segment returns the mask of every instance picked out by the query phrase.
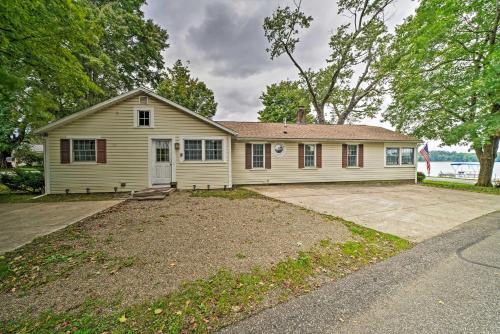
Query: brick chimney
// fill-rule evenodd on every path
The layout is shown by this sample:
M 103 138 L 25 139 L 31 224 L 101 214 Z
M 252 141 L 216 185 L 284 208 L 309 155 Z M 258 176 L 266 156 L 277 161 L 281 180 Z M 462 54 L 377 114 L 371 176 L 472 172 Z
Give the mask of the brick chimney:
M 297 112 L 297 124 L 306 124 L 306 114 L 305 107 L 303 106 L 299 106 Z

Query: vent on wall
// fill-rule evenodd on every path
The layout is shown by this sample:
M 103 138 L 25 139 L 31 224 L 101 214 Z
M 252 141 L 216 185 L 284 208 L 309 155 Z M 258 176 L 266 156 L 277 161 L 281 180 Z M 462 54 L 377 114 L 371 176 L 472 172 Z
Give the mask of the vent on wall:
M 148 103 L 148 96 L 140 96 L 139 99 L 139 103 L 142 105 L 147 105 Z

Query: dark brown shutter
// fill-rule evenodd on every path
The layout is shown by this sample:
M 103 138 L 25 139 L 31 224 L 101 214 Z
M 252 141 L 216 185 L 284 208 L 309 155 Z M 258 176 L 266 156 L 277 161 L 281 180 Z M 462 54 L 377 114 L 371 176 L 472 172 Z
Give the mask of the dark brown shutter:
M 60 139 L 60 163 L 63 164 L 69 164 L 70 162 L 70 139 Z
M 318 168 L 322 168 L 322 144 L 316 144 L 316 167 Z
M 342 168 L 347 168 L 347 144 L 342 144 Z
M 245 146 L 245 168 L 247 169 L 251 169 L 252 167 L 252 144 L 250 143 L 246 143 Z
M 99 163 L 106 163 L 107 161 L 106 157 L 107 153 L 106 144 L 106 140 L 104 139 L 97 139 L 97 151 L 96 162 Z
M 364 149 L 363 144 L 359 144 L 358 147 L 358 167 L 364 167 Z
M 304 144 L 299 144 L 298 147 L 298 168 L 304 168 Z
M 271 169 L 271 145 L 272 144 L 269 143 L 265 144 L 265 169 Z

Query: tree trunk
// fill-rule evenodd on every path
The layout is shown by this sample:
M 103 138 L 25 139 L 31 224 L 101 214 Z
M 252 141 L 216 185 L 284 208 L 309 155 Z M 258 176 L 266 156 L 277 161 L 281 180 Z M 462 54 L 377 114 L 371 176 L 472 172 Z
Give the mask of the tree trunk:
M 320 124 L 324 124 L 326 123 L 325 118 L 324 109 L 324 105 L 314 105 L 317 116 L 317 122 Z
M 0 154 L 0 167 L 3 168 L 8 168 L 6 158 L 11 155 L 6 151 L 1 151 Z
M 478 180 L 476 184 L 478 186 L 492 186 L 492 182 L 491 184 L 493 170 L 498 148 L 499 142 L 500 137 L 493 137 L 490 139 L 490 143 L 484 145 L 480 148 L 476 150 L 476 154 L 479 160 L 480 164 L 480 168 L 479 173 Z

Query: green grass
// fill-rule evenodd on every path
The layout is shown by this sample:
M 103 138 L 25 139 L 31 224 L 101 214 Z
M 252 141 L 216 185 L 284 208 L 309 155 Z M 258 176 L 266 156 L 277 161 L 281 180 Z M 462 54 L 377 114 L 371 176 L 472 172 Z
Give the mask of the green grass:
M 462 183 L 446 181 L 424 180 L 421 185 L 427 186 L 443 188 L 466 191 L 484 193 L 496 195 L 500 195 L 500 188 L 492 187 L 485 187 L 477 186 L 473 184 Z
M 0 192 L 0 203 L 33 203 L 56 202 L 90 201 L 95 201 L 108 200 L 119 199 L 128 195 L 125 193 L 101 193 L 79 194 L 53 194 L 34 199 L 39 194 L 30 194 L 10 192 Z
M 214 197 L 225 198 L 233 200 L 237 199 L 258 198 L 263 198 L 263 196 L 256 192 L 243 188 L 232 188 L 234 189 L 222 190 L 200 190 L 192 191 L 191 197 Z
M 324 239 L 307 251 L 299 252 L 296 257 L 286 259 L 267 269 L 256 268 L 246 273 L 239 273 L 223 270 L 209 278 L 186 283 L 178 290 L 165 296 L 140 304 L 129 307 L 121 307 L 119 302 L 112 305 L 100 301 L 92 300 L 76 310 L 64 313 L 47 312 L 36 317 L 25 314 L 16 319 L 0 324 L 0 332 L 33 333 L 64 333 L 69 330 L 75 333 L 100 333 L 104 332 L 123 333 L 152 333 L 156 332 L 169 333 L 189 332 L 200 333 L 210 332 L 253 313 L 269 305 L 274 305 L 291 297 L 305 293 L 318 286 L 326 279 L 341 277 L 365 265 L 379 261 L 411 247 L 411 243 L 397 237 L 365 228 L 336 217 L 324 216 L 330 220 L 340 220 L 353 234 L 354 240 L 341 243 L 333 243 L 328 239 Z M 10 266 L 5 267 L 5 261 L 0 263 L 0 276 L 3 282 L 10 281 Z M 54 256 L 44 255 L 45 261 L 67 262 L 67 253 Z

